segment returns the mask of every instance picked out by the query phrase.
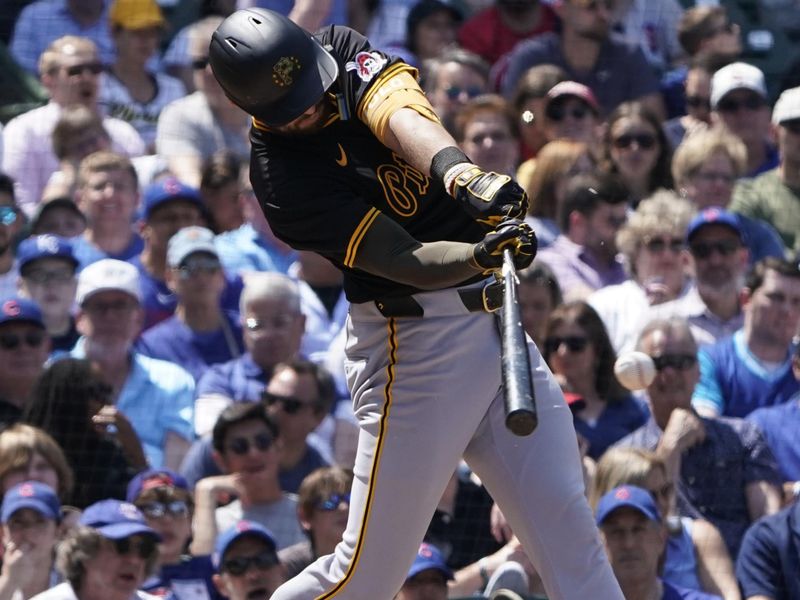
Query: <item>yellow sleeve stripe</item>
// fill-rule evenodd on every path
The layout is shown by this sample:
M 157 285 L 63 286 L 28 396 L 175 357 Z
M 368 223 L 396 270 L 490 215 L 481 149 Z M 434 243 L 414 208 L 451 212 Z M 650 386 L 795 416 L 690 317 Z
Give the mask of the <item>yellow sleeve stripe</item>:
M 365 109 L 369 104 L 372 98 L 379 90 L 383 83 L 398 73 L 405 71 L 409 72 L 416 78 L 418 73 L 416 69 L 404 63 L 400 62 L 393 65 L 380 74 L 368 91 L 362 98 L 357 107 L 357 115 L 359 119 L 363 120 L 364 116 L 363 114 Z
M 344 260 L 344 265 L 350 268 L 353 268 L 357 251 L 366 233 L 371 225 L 380 213 L 379 209 L 372 207 L 367 213 L 356 228 L 348 244 Z

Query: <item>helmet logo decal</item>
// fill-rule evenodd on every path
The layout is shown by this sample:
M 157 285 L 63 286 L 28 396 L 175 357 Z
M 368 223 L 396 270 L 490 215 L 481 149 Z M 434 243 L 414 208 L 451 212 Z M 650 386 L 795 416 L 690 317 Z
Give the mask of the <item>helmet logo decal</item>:
M 368 82 L 386 65 L 387 59 L 382 56 L 377 52 L 360 52 L 355 56 L 353 60 L 346 63 L 345 67 L 347 71 L 356 71 L 356 73 L 361 80 Z
M 301 68 L 300 61 L 295 57 L 281 57 L 273 67 L 273 73 L 272 78 L 274 83 L 280 87 L 284 87 L 289 86 L 293 83 L 292 72 Z

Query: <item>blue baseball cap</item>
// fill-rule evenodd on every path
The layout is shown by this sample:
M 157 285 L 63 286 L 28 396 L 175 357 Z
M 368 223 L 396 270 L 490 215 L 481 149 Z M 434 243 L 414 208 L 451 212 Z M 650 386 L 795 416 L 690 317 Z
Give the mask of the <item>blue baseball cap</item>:
M 114 540 L 121 539 L 138 534 L 150 535 L 160 540 L 160 535 L 146 524 L 144 516 L 137 507 L 130 503 L 112 499 L 107 499 L 95 503 L 86 508 L 82 514 L 79 521 L 81 525 L 93 528 L 99 532 L 103 537 Z
M 213 232 L 206 228 L 198 226 L 189 226 L 181 229 L 172 236 L 169 241 L 166 256 L 168 265 L 173 268 L 179 267 L 184 260 L 192 254 L 199 252 L 206 253 L 218 258 L 219 256 L 214 241 L 215 237 Z
M 189 491 L 188 482 L 183 476 L 169 469 L 149 469 L 141 472 L 134 477 L 127 486 L 126 497 L 127 502 L 133 502 L 144 492 L 151 489 L 162 487 L 172 487 Z
M 613 489 L 600 498 L 598 504 L 596 514 L 596 521 L 597 525 L 601 525 L 611 513 L 620 508 L 626 507 L 634 509 L 641 513 L 650 520 L 660 522 L 660 516 L 653 497 L 649 492 L 639 487 L 631 485 L 623 485 Z
M 205 206 L 198 190 L 181 182 L 172 176 L 158 181 L 146 187 L 143 194 L 142 209 L 145 220 L 149 219 L 154 209 L 168 202 L 175 201 L 183 201 L 196 204 L 202 212 Z
M 686 239 L 689 243 L 696 233 L 705 226 L 710 225 L 720 225 L 725 226 L 734 231 L 743 243 L 745 243 L 745 234 L 743 230 L 738 217 L 734 214 L 720 207 L 712 206 L 701 210 L 690 222 L 687 229 Z
M 24 275 L 25 270 L 35 261 L 46 258 L 55 258 L 65 260 L 71 264 L 73 269 L 77 269 L 79 262 L 74 255 L 72 243 L 67 239 L 59 236 L 47 234 L 30 237 L 22 241 L 18 247 L 17 252 L 17 256 L 19 271 Z
M 433 569 L 440 571 L 448 581 L 454 579 L 453 573 L 446 563 L 439 549 L 432 545 L 427 543 L 422 543 L 419 548 L 415 559 L 407 575 L 407 580 L 426 570 Z
M 40 309 L 37 303 L 29 299 L 17 296 L 13 296 L 0 300 L 0 325 L 8 323 L 25 322 L 30 323 L 44 329 L 43 317 Z
M 277 543 L 272 533 L 263 526 L 256 522 L 245 520 L 240 520 L 235 525 L 228 529 L 218 536 L 212 556 L 212 562 L 215 569 L 218 571 L 223 561 L 225 553 L 233 543 L 245 536 L 252 536 L 262 540 L 270 546 L 271 551 L 277 553 Z
M 5 494 L 0 511 L 0 522 L 7 523 L 13 514 L 22 509 L 33 509 L 48 519 L 59 522 L 61 518 L 61 505 L 56 493 L 47 485 L 39 482 L 27 481 L 14 486 Z

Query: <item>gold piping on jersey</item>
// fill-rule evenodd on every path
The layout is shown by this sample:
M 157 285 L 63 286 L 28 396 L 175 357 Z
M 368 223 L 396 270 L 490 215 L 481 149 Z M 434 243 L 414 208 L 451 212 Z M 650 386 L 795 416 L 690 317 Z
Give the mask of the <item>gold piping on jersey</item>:
M 389 362 L 386 368 L 387 380 L 384 389 L 384 400 L 379 425 L 378 436 L 373 463 L 370 470 L 369 486 L 358 539 L 352 559 L 343 578 L 329 591 L 316 598 L 316 600 L 327 600 L 333 598 L 346 587 L 356 569 L 362 552 L 372 508 L 380 462 L 388 425 L 387 421 L 392 404 L 392 389 L 396 374 L 397 352 L 398 348 L 397 335 L 397 324 L 395 318 L 389 318 L 387 324 L 388 332 Z
M 384 70 L 373 83 L 357 105 L 356 113 L 359 119 L 365 122 L 364 112 L 372 98 L 381 86 L 390 78 L 396 74 L 405 71 L 412 73 L 415 78 L 417 73 L 416 69 L 402 62 L 398 62 Z
M 364 236 L 371 225 L 380 212 L 377 208 L 372 207 L 366 214 L 358 225 L 353 233 L 347 246 L 345 257 L 343 262 L 346 267 L 353 268 L 357 251 Z

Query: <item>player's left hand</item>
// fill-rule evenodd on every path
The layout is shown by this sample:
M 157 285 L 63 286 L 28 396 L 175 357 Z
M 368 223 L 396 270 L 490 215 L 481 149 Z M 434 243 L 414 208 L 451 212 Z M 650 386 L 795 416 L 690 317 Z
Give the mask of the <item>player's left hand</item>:
M 452 186 L 452 194 L 455 199 L 460 201 L 469 214 L 478 221 L 495 228 L 502 220 L 512 218 L 520 219 L 524 217 L 528 207 L 528 198 L 526 192 L 511 177 L 493 172 L 487 172 L 474 165 L 457 175 Z
M 474 246 L 473 253 L 473 261 L 476 266 L 485 272 L 495 271 L 501 268 L 503 263 L 503 250 L 510 249 L 512 253 L 516 269 L 522 269 L 530 265 L 534 258 L 537 250 L 537 239 L 530 225 L 517 219 L 510 219 L 501 222 L 496 229 L 486 234 L 483 240 Z

